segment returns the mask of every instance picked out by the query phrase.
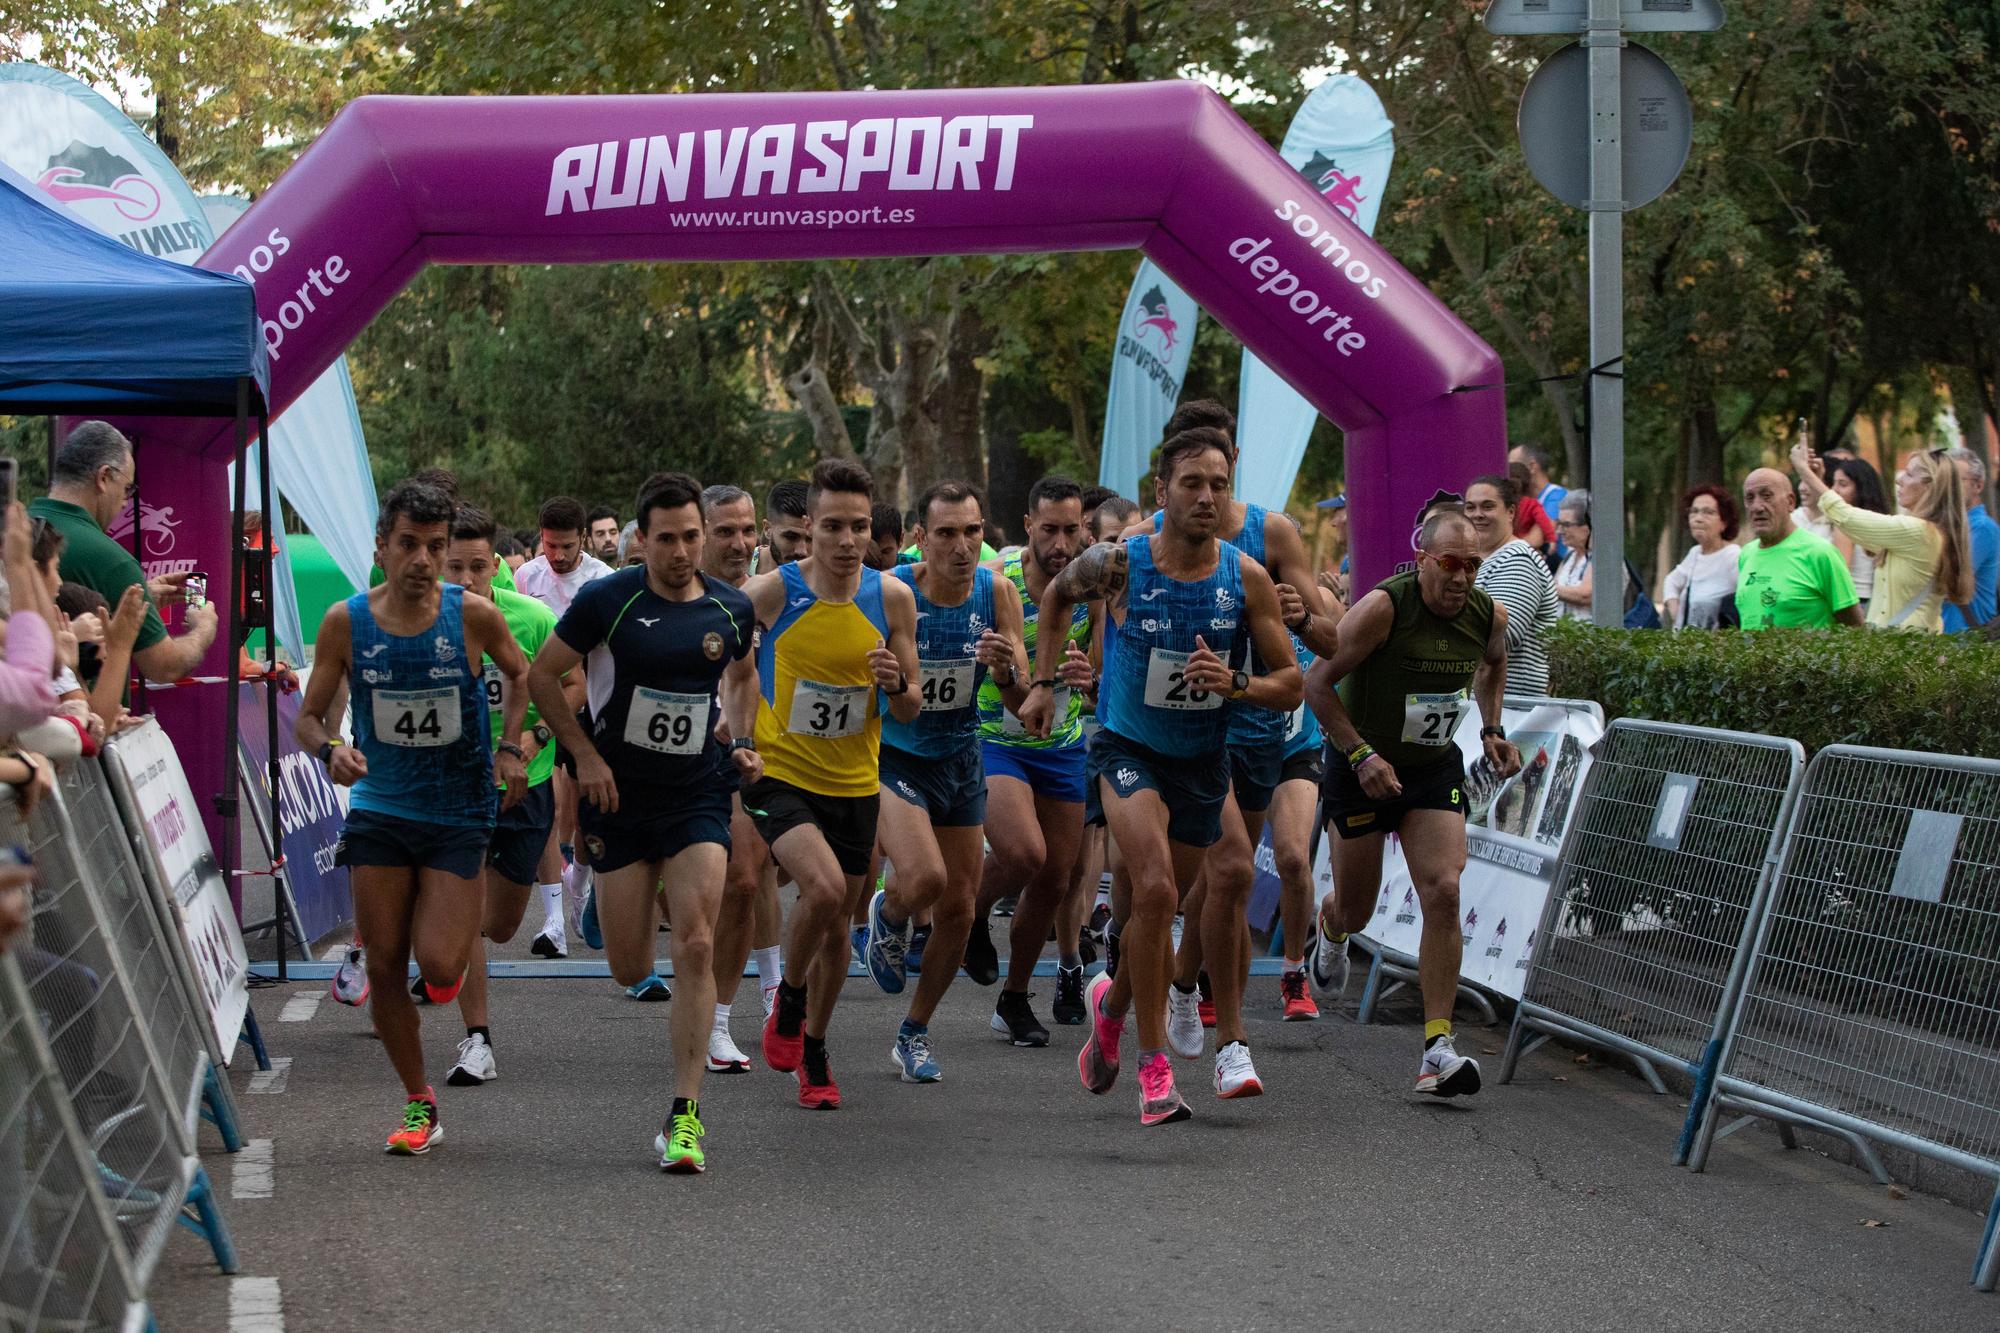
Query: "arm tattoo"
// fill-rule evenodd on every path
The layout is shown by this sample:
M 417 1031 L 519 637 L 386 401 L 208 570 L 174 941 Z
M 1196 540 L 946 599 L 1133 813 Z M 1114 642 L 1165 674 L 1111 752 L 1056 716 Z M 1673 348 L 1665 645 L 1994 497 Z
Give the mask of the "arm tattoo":
M 1128 560 L 1124 543 L 1094 545 L 1070 562 L 1058 576 L 1056 582 L 1062 594 L 1068 597 L 1072 603 L 1116 599 L 1123 591 L 1127 582 Z

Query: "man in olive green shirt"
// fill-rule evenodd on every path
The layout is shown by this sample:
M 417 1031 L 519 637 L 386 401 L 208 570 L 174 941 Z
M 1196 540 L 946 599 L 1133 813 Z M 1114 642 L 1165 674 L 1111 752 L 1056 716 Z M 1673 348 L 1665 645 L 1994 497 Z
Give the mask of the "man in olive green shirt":
M 121 433 L 103 421 L 88 421 L 74 428 L 55 457 L 50 494 L 28 505 L 29 514 L 46 520 L 66 538 L 60 558 L 60 577 L 95 590 L 111 605 L 117 605 L 126 588 L 136 584 L 147 589 L 148 606 L 132 659 L 145 680 L 169 684 L 190 674 L 215 641 L 218 624 L 214 602 L 187 611 L 184 634 L 170 638 L 156 608 L 160 597 L 180 598 L 187 574 L 166 575 L 149 582 L 135 557 L 106 534 L 135 491 L 136 467 L 131 445 Z
M 1758 468 L 1744 482 L 1745 513 L 1755 541 L 1744 544 L 1739 555 L 1739 573 L 1735 598 L 1741 627 L 1746 630 L 1774 628 L 1830 628 L 1834 623 L 1860 625 L 1858 600 L 1846 562 L 1829 542 L 1792 524 L 1795 495 L 1790 479 L 1773 469 Z

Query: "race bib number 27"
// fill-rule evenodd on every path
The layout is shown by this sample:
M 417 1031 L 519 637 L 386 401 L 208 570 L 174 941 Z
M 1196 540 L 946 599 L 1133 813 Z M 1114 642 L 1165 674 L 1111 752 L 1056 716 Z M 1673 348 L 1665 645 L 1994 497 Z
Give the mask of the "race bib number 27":
M 1454 744 L 1458 722 L 1469 706 L 1469 695 L 1464 689 L 1450 694 L 1410 694 L 1406 696 L 1404 725 L 1401 739 L 1407 743 L 1430 747 L 1441 748 Z

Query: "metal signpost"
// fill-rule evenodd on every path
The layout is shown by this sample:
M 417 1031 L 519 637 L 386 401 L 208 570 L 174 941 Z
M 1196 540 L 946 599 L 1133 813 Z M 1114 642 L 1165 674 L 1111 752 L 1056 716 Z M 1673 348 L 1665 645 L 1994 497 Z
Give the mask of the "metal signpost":
M 1538 180 L 1565 202 L 1588 211 L 1590 288 L 1589 391 L 1593 570 L 1592 619 L 1598 626 L 1619 627 L 1624 621 L 1624 450 L 1622 228 L 1624 211 L 1651 201 L 1680 173 L 1691 141 L 1690 109 L 1685 90 L 1657 56 L 1625 41 L 1626 31 L 1713 31 L 1724 22 L 1720 0 L 1494 0 L 1483 16 L 1489 31 L 1502 35 L 1582 34 L 1579 45 L 1558 51 L 1539 67 L 1523 95 L 1519 124 L 1524 152 Z M 1580 199 L 1566 165 L 1587 154 L 1587 179 Z M 1587 67 L 1582 99 L 1578 99 L 1574 70 L 1580 58 Z

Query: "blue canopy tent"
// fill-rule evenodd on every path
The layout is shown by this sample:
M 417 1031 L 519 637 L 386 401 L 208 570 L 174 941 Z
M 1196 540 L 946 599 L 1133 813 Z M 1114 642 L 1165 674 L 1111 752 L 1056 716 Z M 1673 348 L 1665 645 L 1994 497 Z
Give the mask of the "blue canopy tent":
M 75 220 L 20 175 L 0 165 L 0 231 L 9 241 L 0 251 L 0 412 L 10 415 L 211 416 L 235 418 L 235 459 L 243 460 L 253 416 L 264 435 L 269 366 L 251 284 L 236 276 L 186 267 L 139 252 Z M 219 592 L 229 606 L 228 675 L 232 705 L 239 686 L 246 585 L 263 590 L 263 605 L 269 607 L 269 552 L 247 550 L 243 539 L 246 469 L 238 465 L 234 488 L 234 539 L 229 584 Z M 237 707 L 226 708 L 226 746 L 215 810 L 222 826 L 217 855 L 234 897 L 238 814 Z M 269 830 L 279 830 L 275 695 L 267 710 L 272 768 Z M 268 449 L 263 449 L 263 493 L 269 495 Z M 133 523 L 133 542 L 137 556 L 142 524 Z

